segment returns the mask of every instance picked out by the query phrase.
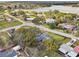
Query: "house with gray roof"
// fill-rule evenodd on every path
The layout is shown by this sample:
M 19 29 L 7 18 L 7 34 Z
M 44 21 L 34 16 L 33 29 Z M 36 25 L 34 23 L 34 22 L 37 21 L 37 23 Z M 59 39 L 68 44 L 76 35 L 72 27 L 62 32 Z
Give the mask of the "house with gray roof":
M 43 41 L 50 38 L 49 37 L 46 33 L 42 33 L 44 34 L 39 34 L 36 36 L 36 40 L 39 41 Z

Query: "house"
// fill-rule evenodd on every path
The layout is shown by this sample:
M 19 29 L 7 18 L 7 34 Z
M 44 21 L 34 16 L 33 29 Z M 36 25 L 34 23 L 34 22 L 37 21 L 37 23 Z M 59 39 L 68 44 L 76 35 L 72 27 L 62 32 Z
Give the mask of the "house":
M 33 18 L 26 18 L 27 21 L 31 21 L 35 19 Z
M 74 47 L 72 51 L 71 51 L 65 56 L 73 57 L 77 57 L 79 54 L 79 46 L 75 46 L 77 47 Z
M 73 48 L 66 44 L 62 44 L 59 49 L 59 51 L 63 53 L 66 57 L 75 57 L 79 54 L 75 52 Z
M 6 51 L 0 52 L 0 57 L 17 57 L 17 55 L 15 51 L 13 50 L 10 50 Z
M 65 44 L 62 44 L 58 50 L 63 53 L 66 57 L 77 57 L 79 54 L 79 46 L 77 46 L 73 48 L 70 46 L 77 41 L 75 40 L 71 40 L 71 41 Z
M 73 48 L 66 44 L 62 44 L 58 50 L 64 54 L 66 54 L 70 51 L 74 49 Z
M 73 50 L 69 52 L 64 56 L 71 57 L 75 57 L 79 54 L 77 53 Z
M 43 34 L 39 34 L 36 36 L 36 40 L 39 41 L 44 41 L 45 39 L 49 39 L 48 35 L 44 33 Z
M 47 18 L 49 19 L 46 19 L 46 23 L 55 23 L 55 20 L 51 18 Z
M 6 18 L 6 21 L 11 22 L 13 20 L 10 18 Z
M 22 46 L 18 45 L 12 48 L 14 51 L 17 51 L 21 49 L 21 47 Z
M 77 47 L 74 47 L 74 51 L 77 53 L 79 53 L 79 46 L 75 46 Z
M 70 25 L 66 23 L 62 23 L 57 26 L 60 27 L 64 29 L 70 30 L 74 30 L 78 27 L 74 25 Z

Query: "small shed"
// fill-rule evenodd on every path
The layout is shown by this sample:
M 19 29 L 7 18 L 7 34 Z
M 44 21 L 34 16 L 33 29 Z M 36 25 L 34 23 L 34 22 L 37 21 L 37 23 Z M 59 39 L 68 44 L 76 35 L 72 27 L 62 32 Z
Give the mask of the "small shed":
M 26 20 L 30 21 L 34 20 L 34 18 L 26 18 Z

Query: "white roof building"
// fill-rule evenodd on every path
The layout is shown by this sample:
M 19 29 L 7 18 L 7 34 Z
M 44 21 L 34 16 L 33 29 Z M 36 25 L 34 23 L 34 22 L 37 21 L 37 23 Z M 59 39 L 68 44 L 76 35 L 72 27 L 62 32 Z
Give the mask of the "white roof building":
M 34 18 L 26 18 L 26 20 L 30 21 L 34 20 Z
M 7 21 L 10 22 L 13 20 L 10 18 L 6 18 Z
M 55 20 L 50 18 L 48 18 L 47 20 L 46 18 L 46 23 L 55 23 Z
M 59 49 L 59 51 L 65 54 L 74 49 L 66 44 L 62 44 Z
M 65 55 L 65 56 L 70 57 L 75 57 L 79 54 L 74 51 L 70 51 L 70 52 Z
M 66 57 L 77 57 L 79 55 L 79 46 L 77 46 L 73 48 L 70 45 L 67 44 L 63 44 L 60 46 L 59 51 L 62 52 Z M 71 42 L 71 41 L 70 41 Z M 72 43 L 71 44 L 72 44 Z
M 18 45 L 14 47 L 13 46 L 13 50 L 17 51 L 21 49 L 21 47 L 22 46 Z

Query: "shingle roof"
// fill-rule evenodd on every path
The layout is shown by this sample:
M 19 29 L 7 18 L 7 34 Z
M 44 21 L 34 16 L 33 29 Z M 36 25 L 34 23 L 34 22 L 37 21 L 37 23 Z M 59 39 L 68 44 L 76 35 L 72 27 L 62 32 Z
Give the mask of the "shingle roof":
M 36 39 L 39 41 L 50 38 L 45 34 L 39 34 L 41 35 L 37 35 Z

